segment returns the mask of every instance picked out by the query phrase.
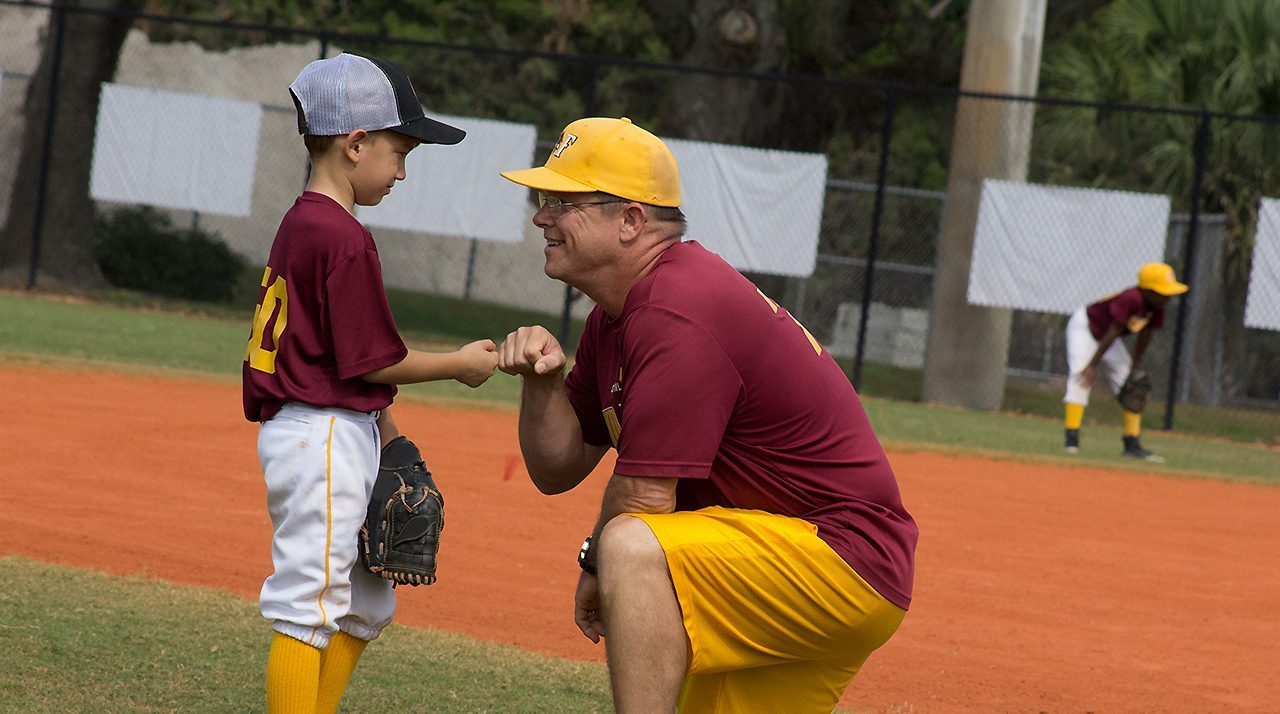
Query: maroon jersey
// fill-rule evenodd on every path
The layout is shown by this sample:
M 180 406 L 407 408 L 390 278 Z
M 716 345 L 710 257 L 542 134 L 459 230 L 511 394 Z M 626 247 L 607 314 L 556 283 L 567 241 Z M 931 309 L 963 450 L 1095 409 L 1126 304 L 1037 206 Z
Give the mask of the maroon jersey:
M 597 306 L 589 316 L 566 387 L 587 443 L 617 447 L 616 473 L 631 477 L 678 477 L 677 510 L 691 510 L 714 505 L 771 512 L 803 519 L 817 526 L 819 536 L 882 595 L 905 610 L 910 601 L 917 527 L 903 506 L 893 472 L 853 388 L 834 360 L 797 322 L 724 261 L 693 241 L 674 244 L 630 291 L 621 314 L 613 320 Z
M 396 392 L 396 387 L 365 382 L 359 375 L 399 363 L 407 354 L 387 301 L 377 250 L 369 231 L 341 206 L 323 194 L 304 192 L 284 216 L 271 248 L 260 298 L 243 364 L 244 414 L 249 421 L 267 421 L 287 402 L 300 402 L 314 406 L 368 412 L 389 407 Z
M 1149 324 L 1154 330 L 1163 326 L 1163 309 L 1154 309 L 1147 305 L 1139 288 L 1132 287 L 1088 306 L 1086 310 L 1090 331 L 1095 340 L 1101 340 L 1111 325 L 1116 324 L 1123 326 L 1127 332 L 1138 333 Z

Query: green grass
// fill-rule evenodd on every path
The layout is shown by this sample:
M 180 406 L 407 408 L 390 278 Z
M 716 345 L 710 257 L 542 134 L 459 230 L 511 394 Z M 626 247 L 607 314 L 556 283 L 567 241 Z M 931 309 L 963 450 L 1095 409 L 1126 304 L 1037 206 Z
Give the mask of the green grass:
M 996 414 L 939 408 L 903 400 L 919 399 L 920 372 L 870 364 L 864 370 L 862 392 L 880 438 L 893 447 L 962 451 L 1165 473 L 1194 473 L 1270 483 L 1280 482 L 1280 450 L 1271 447 L 1280 431 L 1280 413 L 1245 409 L 1212 409 L 1195 405 L 1179 405 L 1176 433 L 1156 431 L 1162 411 L 1157 404 L 1148 414 L 1143 444 L 1170 459 L 1167 465 L 1152 465 L 1120 459 L 1120 412 L 1111 399 L 1098 398 L 1090 408 L 1082 434 L 1082 453 L 1076 457 L 1061 456 L 1060 397 L 1055 390 L 1011 384 L 1006 403 L 1013 410 Z M 42 361 L 57 359 L 140 369 L 161 369 L 212 374 L 227 380 L 238 378 L 249 318 L 171 310 L 179 305 L 145 306 L 67 300 L 0 292 L 0 354 L 11 360 Z M 476 391 L 454 382 L 409 385 L 403 393 L 417 400 L 462 400 L 508 408 L 518 401 L 519 380 L 499 373 Z M 537 313 L 515 313 L 491 306 L 472 306 L 476 319 L 493 328 L 536 321 Z M 455 303 L 414 295 L 411 302 L 399 302 L 397 312 L 418 316 L 461 310 Z M 415 347 L 445 349 L 450 347 L 428 343 L 432 333 L 404 330 Z M 465 321 L 458 317 L 449 329 L 463 329 Z
M 1180 434 L 1210 437 L 1270 446 L 1280 446 L 1280 411 L 1237 407 L 1218 407 L 1181 403 L 1175 405 L 1174 431 Z M 919 402 L 922 397 L 922 370 L 868 363 L 864 365 L 860 393 L 863 397 L 879 397 L 896 401 Z M 1003 409 L 1006 413 L 1043 417 L 1060 422 L 1063 416 L 1062 385 L 1033 383 L 1010 380 L 1007 385 Z M 1096 391 L 1086 412 L 1084 429 L 1119 427 L 1122 421 L 1121 408 L 1103 387 Z M 1165 402 L 1152 401 L 1145 412 L 1144 425 L 1147 432 L 1162 427 L 1165 409 Z M 840 360 L 847 372 L 851 370 L 851 360 Z
M 263 675 L 271 631 L 253 603 L 227 593 L 172 585 L 143 578 L 120 578 L 12 557 L 0 557 L 0 706 L 6 712 L 251 712 L 265 710 Z M 392 625 L 364 654 L 343 700 L 343 712 L 605 712 L 612 708 L 604 665 L 546 657 L 449 633 Z
M 222 306 L 203 306 L 203 311 L 191 310 L 187 304 L 174 301 L 142 300 L 132 293 L 114 292 L 108 302 L 94 302 L 0 292 L 0 353 L 38 362 L 47 356 L 208 373 L 238 378 L 249 327 L 250 309 L 238 316 Z M 491 403 L 514 404 L 518 398 L 519 380 L 500 373 L 475 390 L 453 381 L 405 386 L 404 393 L 425 399 L 468 399 Z M 462 338 L 446 343 L 439 333 L 427 333 L 405 328 L 404 337 L 413 348 L 437 351 L 451 350 L 463 342 Z M 507 320 L 529 317 L 535 313 L 513 313 Z M 413 315 L 411 305 L 399 309 Z M 501 312 L 490 305 L 489 312 Z
M 1151 464 L 1120 456 L 1122 443 L 1119 419 L 1108 425 L 1086 425 L 1082 430 L 1081 453 L 1071 456 L 1062 453 L 1062 422 L 1057 419 L 1031 417 L 1008 413 L 978 413 L 957 409 L 900 402 L 873 397 L 864 397 L 864 404 L 879 438 L 888 448 L 931 450 L 978 454 L 1029 461 L 1117 468 L 1153 473 L 1206 476 L 1276 485 L 1280 485 L 1280 449 L 1148 430 L 1143 432 L 1142 445 L 1168 459 L 1165 464 Z
M 458 344 L 488 337 L 498 342 L 517 327 L 539 323 L 558 333 L 561 327 L 562 315 L 446 296 L 431 295 L 397 289 L 388 289 L 388 299 L 400 330 L 407 338 L 429 343 Z M 257 298 L 259 275 L 255 273 L 245 286 L 236 288 L 237 296 L 232 304 L 196 302 L 157 296 L 130 290 L 114 289 L 88 296 L 91 301 L 117 306 L 218 318 L 247 323 Z M 571 319 L 571 344 L 582 331 L 584 320 Z

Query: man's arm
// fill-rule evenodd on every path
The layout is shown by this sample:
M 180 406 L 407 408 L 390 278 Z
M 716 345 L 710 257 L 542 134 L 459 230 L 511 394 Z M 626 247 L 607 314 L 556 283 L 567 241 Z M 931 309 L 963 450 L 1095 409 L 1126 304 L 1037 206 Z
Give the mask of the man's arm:
M 578 485 L 600 461 L 608 447 L 585 444 L 579 422 L 566 392 L 563 371 L 567 359 L 557 340 L 544 327 L 522 327 L 508 335 L 499 348 L 499 369 L 509 374 L 521 376 L 523 382 L 518 431 L 521 448 L 526 467 L 535 486 L 545 494 L 562 493 Z
M 630 477 L 614 474 L 606 488 L 602 501 L 601 512 L 591 537 L 591 543 L 598 543 L 601 534 L 607 524 L 621 514 L 650 513 L 670 513 L 675 509 L 677 478 Z M 596 574 L 598 565 L 597 556 L 598 550 L 594 545 L 587 549 L 584 572 L 580 575 L 575 597 L 574 619 L 577 625 L 586 637 L 597 644 L 606 634 L 601 606 L 600 587 Z
M 521 449 L 527 470 L 536 487 L 545 494 L 558 494 L 574 488 L 588 476 L 607 451 L 607 447 L 588 444 L 583 440 L 580 424 L 566 394 L 563 376 L 558 370 L 554 375 L 544 376 L 524 375 L 518 430 Z

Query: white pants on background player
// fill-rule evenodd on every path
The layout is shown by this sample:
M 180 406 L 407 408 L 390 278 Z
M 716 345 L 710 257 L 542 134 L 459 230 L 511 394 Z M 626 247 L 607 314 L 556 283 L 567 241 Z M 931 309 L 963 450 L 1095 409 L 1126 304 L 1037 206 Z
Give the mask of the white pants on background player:
M 1090 331 L 1086 311 L 1083 307 L 1076 310 L 1069 319 L 1066 330 L 1066 342 L 1069 374 L 1063 401 L 1067 403 L 1087 406 L 1091 390 L 1081 379 L 1081 374 L 1095 354 L 1099 344 Z M 1132 360 L 1122 341 L 1117 338 L 1103 355 L 1097 371 L 1106 377 L 1114 394 L 1118 392 L 1132 369 Z
M 374 640 L 391 620 L 396 602 L 391 582 L 369 574 L 358 562 L 357 532 L 365 520 L 369 499 L 378 470 L 380 446 L 376 415 L 337 409 L 324 409 L 291 403 L 259 428 L 258 450 L 267 488 L 268 507 L 274 530 L 272 545 L 273 574 L 264 581 L 259 604 L 264 617 L 273 621 L 274 630 L 322 649 L 338 629 L 363 640 Z

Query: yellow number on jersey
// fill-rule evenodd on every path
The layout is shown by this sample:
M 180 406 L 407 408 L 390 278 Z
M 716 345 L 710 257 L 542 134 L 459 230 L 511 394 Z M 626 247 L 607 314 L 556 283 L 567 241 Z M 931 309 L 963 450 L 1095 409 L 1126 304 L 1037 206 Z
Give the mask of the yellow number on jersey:
M 287 321 L 288 298 L 286 280 L 278 275 L 268 288 L 268 280 L 272 271 L 268 265 L 263 276 L 261 285 L 267 288 L 255 310 L 251 334 L 246 347 L 244 358 L 251 368 L 271 374 L 275 373 L 275 363 L 279 342 Z M 262 348 L 266 327 L 278 301 L 279 307 L 273 330 L 273 349 L 267 350 Z
M 792 320 L 802 331 L 814 349 L 816 353 L 820 356 L 822 352 L 822 346 L 802 324 L 791 315 L 787 313 Z M 767 303 L 776 315 L 779 311 L 779 305 L 757 288 L 758 293 Z

